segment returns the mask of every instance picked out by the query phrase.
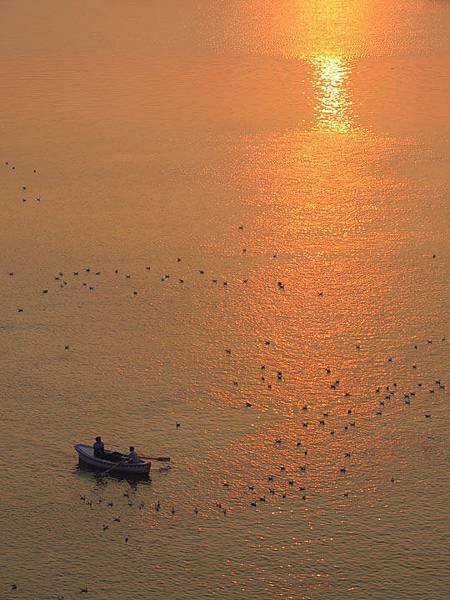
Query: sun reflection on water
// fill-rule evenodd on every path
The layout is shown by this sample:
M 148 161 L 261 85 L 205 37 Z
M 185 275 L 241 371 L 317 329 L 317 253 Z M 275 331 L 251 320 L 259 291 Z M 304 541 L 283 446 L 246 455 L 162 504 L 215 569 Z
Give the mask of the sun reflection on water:
M 351 72 L 350 61 L 341 56 L 331 55 L 318 55 L 309 60 L 314 68 L 313 85 L 317 95 L 315 128 L 320 130 L 341 133 L 349 133 L 355 129 L 349 78 Z

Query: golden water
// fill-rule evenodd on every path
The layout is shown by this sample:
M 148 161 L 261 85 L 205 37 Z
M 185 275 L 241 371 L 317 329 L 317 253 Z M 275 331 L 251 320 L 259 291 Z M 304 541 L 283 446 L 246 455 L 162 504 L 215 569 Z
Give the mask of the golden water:
M 448 408 L 448 242 L 450 99 L 450 5 L 446 2 L 419 0 L 335 0 L 223 2 L 3 1 L 0 42 L 2 109 L 0 120 L 0 294 L 2 458 L 0 598 L 76 598 L 86 586 L 89 598 L 443 598 L 448 596 Z M 140 452 L 172 456 L 172 470 L 164 472 L 153 462 L 152 483 L 133 486 L 113 478 L 102 481 L 77 469 L 73 443 L 91 441 L 97 434 L 119 449 L 134 443 Z

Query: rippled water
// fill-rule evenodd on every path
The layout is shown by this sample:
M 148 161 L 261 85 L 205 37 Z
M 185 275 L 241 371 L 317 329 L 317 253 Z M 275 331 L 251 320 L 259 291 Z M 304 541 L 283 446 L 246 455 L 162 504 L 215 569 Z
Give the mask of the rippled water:
M 448 242 L 450 98 L 450 7 L 447 2 L 402 0 L 202 2 L 29 2 L 2 2 L 0 46 L 3 109 L 0 117 L 1 249 L 0 259 L 2 468 L 0 598 L 76 598 L 84 587 L 92 598 L 443 598 L 448 596 L 448 364 Z M 78 469 L 73 445 L 99 435 L 116 448 L 134 443 L 141 453 L 172 456 L 172 469 L 165 471 L 154 461 L 151 484 L 97 478 Z

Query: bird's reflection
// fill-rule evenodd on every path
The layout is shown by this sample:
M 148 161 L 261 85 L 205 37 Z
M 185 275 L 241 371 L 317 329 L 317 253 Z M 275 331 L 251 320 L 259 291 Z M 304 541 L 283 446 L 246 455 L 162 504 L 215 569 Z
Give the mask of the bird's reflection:
M 316 104 L 315 109 L 316 115 L 315 128 L 324 131 L 340 133 L 349 133 L 355 129 L 349 78 L 351 71 L 351 65 L 350 61 L 341 56 L 323 54 L 312 57 L 310 61 L 314 68 L 313 83 L 316 93 Z

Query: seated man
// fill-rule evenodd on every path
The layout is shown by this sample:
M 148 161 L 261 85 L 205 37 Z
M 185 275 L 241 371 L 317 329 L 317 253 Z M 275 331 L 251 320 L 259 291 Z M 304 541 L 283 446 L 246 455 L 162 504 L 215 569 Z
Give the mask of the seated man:
M 105 458 L 105 453 L 104 444 L 100 436 L 95 437 L 95 442 L 93 446 L 94 452 L 94 456 L 98 458 Z
M 139 457 L 134 447 L 132 446 L 130 446 L 130 452 L 127 458 L 128 458 L 128 462 L 133 463 L 139 463 L 140 461 Z
M 120 452 L 108 451 L 105 450 L 104 444 L 100 436 L 97 436 L 95 442 L 93 446 L 94 452 L 94 457 L 115 462 L 120 462 L 125 458 Z

